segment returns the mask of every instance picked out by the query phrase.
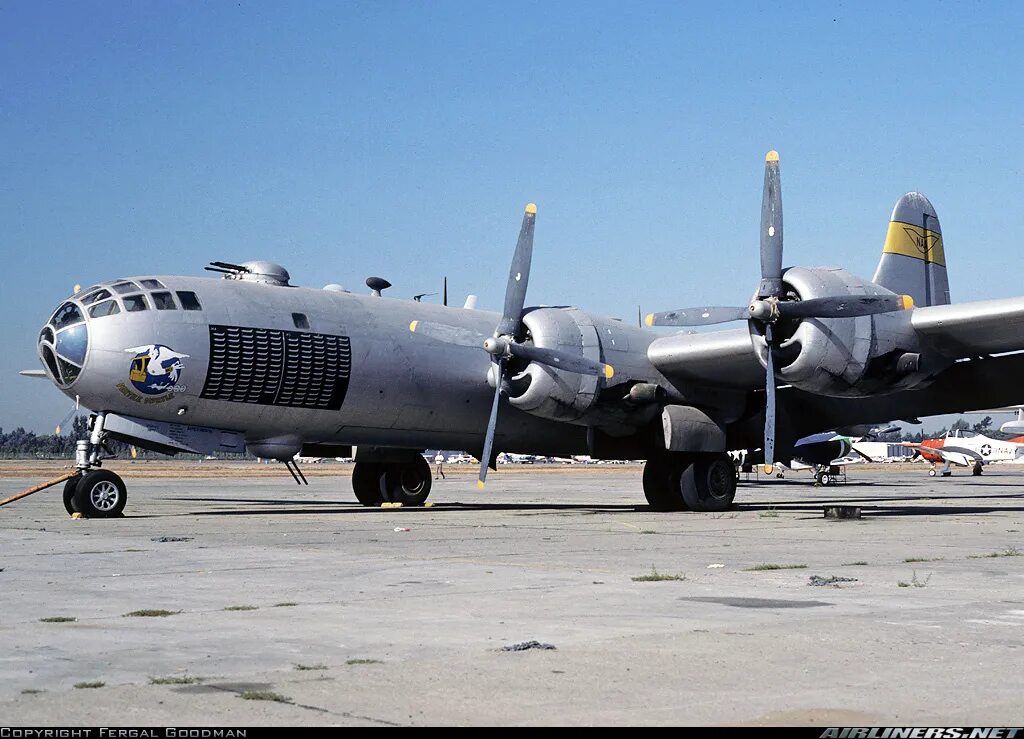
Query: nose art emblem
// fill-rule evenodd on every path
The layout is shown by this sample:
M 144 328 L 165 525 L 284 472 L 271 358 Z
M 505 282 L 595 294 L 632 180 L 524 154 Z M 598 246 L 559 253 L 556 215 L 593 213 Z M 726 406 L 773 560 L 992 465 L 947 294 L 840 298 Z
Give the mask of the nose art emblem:
M 159 344 L 150 344 L 124 350 L 133 355 L 129 367 L 128 376 L 133 388 L 146 395 L 155 396 L 184 388 L 179 382 L 184 365 L 182 360 L 187 359 L 189 355 L 176 352 L 167 346 Z

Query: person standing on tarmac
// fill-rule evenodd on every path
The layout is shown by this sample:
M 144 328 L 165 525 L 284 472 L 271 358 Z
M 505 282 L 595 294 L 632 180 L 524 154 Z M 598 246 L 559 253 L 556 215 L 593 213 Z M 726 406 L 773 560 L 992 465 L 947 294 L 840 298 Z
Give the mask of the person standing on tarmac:
M 443 464 L 445 460 L 444 455 L 439 451 L 434 459 L 435 465 L 436 463 L 435 479 L 445 479 L 443 468 Z

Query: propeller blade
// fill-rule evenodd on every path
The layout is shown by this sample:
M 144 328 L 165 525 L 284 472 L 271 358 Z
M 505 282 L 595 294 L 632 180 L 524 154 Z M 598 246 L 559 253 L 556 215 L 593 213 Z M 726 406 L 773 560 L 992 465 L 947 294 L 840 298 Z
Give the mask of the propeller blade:
M 480 348 L 488 337 L 476 331 L 452 325 L 433 322 L 415 320 L 410 323 L 409 328 L 411 332 L 422 335 L 450 344 L 459 346 Z
M 905 310 L 913 308 L 913 299 L 907 295 L 861 295 L 807 299 L 803 301 L 790 301 L 780 302 L 777 307 L 781 318 L 835 318 L 864 316 Z
M 447 277 L 445 276 L 443 280 L 443 305 L 446 306 L 448 305 L 448 292 Z
M 529 203 L 526 207 L 516 248 L 511 265 L 505 296 L 503 316 L 495 331 L 495 335 L 515 336 L 519 332 L 531 265 L 534 235 L 534 228 L 537 208 L 535 204 Z
M 490 415 L 486 432 L 485 441 L 480 461 L 480 470 L 476 487 L 482 491 L 484 488 L 489 464 L 492 452 L 500 397 L 504 372 L 504 362 L 496 359 L 496 387 Z
M 646 326 L 699 326 L 710 325 L 739 320 L 747 320 L 750 316 L 748 307 L 711 306 L 702 308 L 689 308 L 672 311 L 648 314 L 645 319 Z
M 771 323 L 765 325 L 765 338 L 767 345 L 766 390 L 765 426 L 764 433 L 764 469 L 766 474 L 770 474 L 771 469 L 774 465 L 776 413 L 776 381 L 774 373 L 774 349 Z
M 528 345 L 511 343 L 507 346 L 509 353 L 516 357 L 543 364 L 578 374 L 602 376 L 610 380 L 614 375 L 614 369 L 609 365 L 574 354 Z
M 761 220 L 760 247 L 761 251 L 761 281 L 758 292 L 759 297 L 779 297 L 782 293 L 783 229 L 781 186 L 778 152 L 772 150 L 766 155 Z

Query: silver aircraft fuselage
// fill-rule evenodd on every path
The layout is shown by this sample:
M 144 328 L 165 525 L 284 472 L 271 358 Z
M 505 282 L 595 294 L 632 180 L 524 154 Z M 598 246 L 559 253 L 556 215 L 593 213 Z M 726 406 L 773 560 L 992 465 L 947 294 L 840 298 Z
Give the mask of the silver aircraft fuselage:
M 267 440 L 292 439 L 309 443 L 479 450 L 493 394 L 488 378 L 492 358 L 480 348 L 445 345 L 410 332 L 412 320 L 440 321 L 491 334 L 500 314 L 397 299 L 235 279 L 159 276 L 113 280 L 83 291 L 63 302 L 40 336 L 40 355 L 51 379 L 66 394 L 90 409 L 136 418 L 241 432 L 251 447 Z M 566 455 L 587 452 L 586 426 L 577 418 L 551 419 L 510 406 L 500 419 L 496 434 L 502 451 Z M 647 358 L 647 347 L 656 335 L 612 319 L 603 319 L 578 312 L 599 326 L 609 324 L 618 341 L 594 338 L 591 349 L 627 371 L 623 377 L 660 377 Z M 188 293 L 197 301 L 187 310 Z M 548 371 L 557 380 L 561 372 Z

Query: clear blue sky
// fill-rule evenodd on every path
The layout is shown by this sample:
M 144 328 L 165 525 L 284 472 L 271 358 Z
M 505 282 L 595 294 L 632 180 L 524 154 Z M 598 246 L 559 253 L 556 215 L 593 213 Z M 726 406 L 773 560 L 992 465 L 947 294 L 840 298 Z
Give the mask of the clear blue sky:
M 787 264 L 839 264 L 871 277 L 893 203 L 905 191 L 918 188 L 932 198 L 942 222 L 954 302 L 1023 294 L 1020 234 L 1024 233 L 1024 106 L 1021 96 L 1023 5 L 1007 3 L 793 3 L 565 2 L 555 3 L 405 2 L 1 2 L 0 7 L 0 244 L 4 260 L 0 306 L 0 426 L 50 430 L 70 406 L 56 388 L 15 375 L 18 369 L 38 367 L 34 337 L 49 313 L 74 284 L 139 273 L 199 274 L 208 260 L 272 259 L 286 265 L 298 285 L 361 287 L 366 275 L 384 275 L 398 297 L 436 290 L 447 273 L 455 301 L 477 292 L 482 308 L 498 308 L 523 205 L 533 199 L 539 208 L 531 303 L 568 303 L 633 320 L 637 311 L 746 300 L 758 280 L 757 233 L 764 152 L 776 147 L 782 158 Z

